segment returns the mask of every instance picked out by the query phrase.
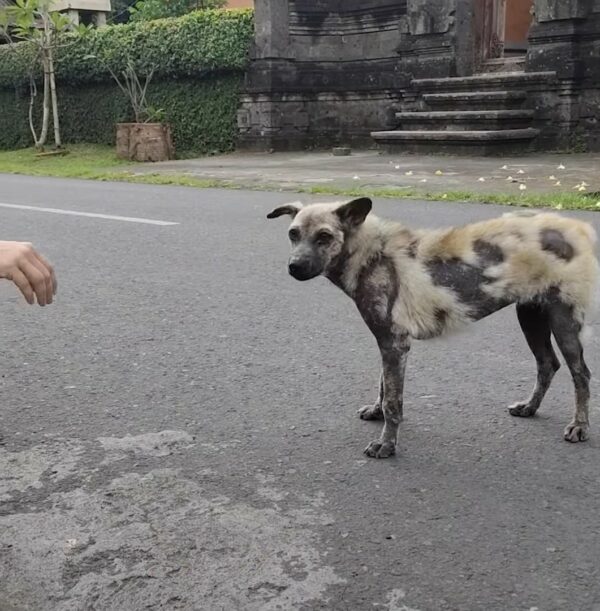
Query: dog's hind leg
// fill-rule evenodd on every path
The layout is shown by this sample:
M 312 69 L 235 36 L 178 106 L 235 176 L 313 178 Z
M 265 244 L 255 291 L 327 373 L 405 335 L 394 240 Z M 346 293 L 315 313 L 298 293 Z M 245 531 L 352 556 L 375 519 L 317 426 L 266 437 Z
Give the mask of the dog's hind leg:
M 574 383 L 576 404 L 574 418 L 566 427 L 564 433 L 564 440 L 571 442 L 585 441 L 588 437 L 589 421 L 589 406 L 590 390 L 589 390 L 591 374 L 584 360 L 582 345 L 580 339 L 580 333 L 582 329 L 582 322 L 575 317 L 573 307 L 557 300 L 551 305 L 549 310 L 552 332 L 569 368 Z
M 537 366 L 537 380 L 531 396 L 528 400 L 517 403 L 509 407 L 509 413 L 514 416 L 525 417 L 531 417 L 535 414 L 541 403 L 560 364 L 552 347 L 550 316 L 547 309 L 537 304 L 527 303 L 517 305 L 517 314 L 520 325 L 527 341 L 528 345 L 536 360 Z
M 364 420 L 379 420 L 383 419 L 383 408 L 382 408 L 384 392 L 384 375 L 382 370 L 380 378 L 378 399 L 374 405 L 366 405 L 358 410 L 359 417 Z

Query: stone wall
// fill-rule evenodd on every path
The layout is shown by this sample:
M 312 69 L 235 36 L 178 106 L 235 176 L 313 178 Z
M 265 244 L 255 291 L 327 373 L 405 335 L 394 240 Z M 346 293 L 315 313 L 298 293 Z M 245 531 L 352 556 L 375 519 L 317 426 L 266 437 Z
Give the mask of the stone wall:
M 410 84 L 413 78 L 468 76 L 477 71 L 480 57 L 475 0 L 255 0 L 256 32 L 252 63 L 246 77 L 245 92 L 238 115 L 240 149 L 279 150 L 329 146 L 337 144 L 373 146 L 369 132 L 394 127 L 394 111 L 400 107 L 410 109 L 414 94 Z M 600 101 L 600 0 L 535 0 L 535 18 L 530 32 L 526 71 L 557 71 L 557 78 L 530 90 L 530 103 L 536 110 L 535 126 L 541 130 L 539 148 L 581 148 L 600 149 L 599 105 Z
M 536 100 L 536 126 L 542 130 L 538 144 L 539 148 L 587 150 L 600 150 L 600 0 L 535 0 L 535 19 L 529 37 L 529 45 L 526 70 L 531 71 L 556 71 L 557 80 L 554 88 L 538 92 Z
M 423 8 L 424 0 L 256 0 L 256 41 L 252 64 L 246 78 L 246 92 L 238 117 L 240 129 L 240 148 L 259 150 L 276 150 L 348 143 L 372 146 L 369 132 L 390 124 L 390 113 L 409 84 L 412 73 L 422 68 L 421 73 L 449 74 L 455 71 L 451 40 L 455 16 L 448 15 L 456 0 L 438 0 L 436 9 Z

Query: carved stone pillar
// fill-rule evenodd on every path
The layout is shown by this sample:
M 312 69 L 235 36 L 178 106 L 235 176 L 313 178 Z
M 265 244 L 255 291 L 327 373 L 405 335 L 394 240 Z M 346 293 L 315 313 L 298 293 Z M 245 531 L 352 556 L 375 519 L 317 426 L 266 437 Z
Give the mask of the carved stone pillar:
M 249 150 L 272 150 L 297 149 L 345 144 L 367 146 L 372 145 L 371 132 L 384 126 L 391 107 L 408 78 L 402 69 L 402 60 L 397 53 L 400 31 L 407 23 L 407 0 L 256 0 L 255 17 L 255 40 L 251 64 L 247 72 L 242 103 L 238 113 L 238 148 Z M 419 14 L 412 17 L 415 28 L 446 28 L 434 13 L 434 24 L 419 24 Z
M 289 3 L 285 0 L 255 0 L 255 48 L 254 55 L 256 59 L 268 59 L 285 57 L 289 44 Z
M 430 0 L 407 0 L 407 17 L 401 29 L 398 51 L 403 69 L 414 78 L 431 78 L 455 76 L 457 71 L 457 58 L 455 41 L 457 18 L 457 0 L 438 0 L 434 3 Z M 460 16 L 460 24 L 470 30 L 471 24 L 465 24 L 463 7 L 461 7 Z
M 529 47 L 527 57 L 527 71 L 541 71 L 552 70 L 557 71 L 559 78 L 577 78 L 580 69 L 579 46 L 579 30 L 584 23 L 590 12 L 592 0 L 535 0 L 534 9 L 534 19 L 529 36 Z
M 542 137 L 554 148 L 573 148 L 577 133 L 581 126 L 580 115 L 582 90 L 584 86 L 587 57 L 582 51 L 582 34 L 589 25 L 588 21 L 594 0 L 534 0 L 534 19 L 529 36 L 526 69 L 530 72 L 556 71 L 557 81 L 547 93 L 540 92 L 536 105 L 537 109 L 536 115 L 542 129 Z
M 255 32 L 254 43 L 251 54 L 252 61 L 245 78 L 245 95 L 238 113 L 239 147 L 250 150 L 270 150 L 278 147 L 276 143 L 283 124 L 282 111 L 279 96 L 275 94 L 280 75 L 293 72 L 287 59 L 290 42 L 289 37 L 289 4 L 287 0 L 255 0 Z

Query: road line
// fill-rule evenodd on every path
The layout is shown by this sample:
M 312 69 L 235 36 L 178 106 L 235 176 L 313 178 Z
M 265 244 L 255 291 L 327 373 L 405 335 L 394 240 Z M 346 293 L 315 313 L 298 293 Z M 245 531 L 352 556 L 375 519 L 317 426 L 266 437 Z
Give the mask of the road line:
M 26 210 L 50 213 L 85 217 L 136 223 L 163 226 L 167 226 L 178 225 L 178 222 L 174 222 L 151 219 L 94 213 L 85 212 L 63 209 L 54 208 L 12 204 L 4 203 L 0 203 L 0 207 L 14 209 Z

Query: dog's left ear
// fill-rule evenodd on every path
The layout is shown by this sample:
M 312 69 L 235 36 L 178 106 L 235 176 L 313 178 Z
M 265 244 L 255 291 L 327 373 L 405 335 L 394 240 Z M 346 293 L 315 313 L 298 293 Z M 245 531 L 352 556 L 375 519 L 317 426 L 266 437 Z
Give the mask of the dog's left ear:
M 302 208 L 302 204 L 299 202 L 294 202 L 287 204 L 283 205 L 276 208 L 267 215 L 267 218 L 270 219 L 277 218 L 283 215 L 288 215 L 294 218 Z
M 351 201 L 342 205 L 336 209 L 336 213 L 344 224 L 354 227 L 356 227 L 363 223 L 372 208 L 372 203 L 371 198 L 363 197 Z

